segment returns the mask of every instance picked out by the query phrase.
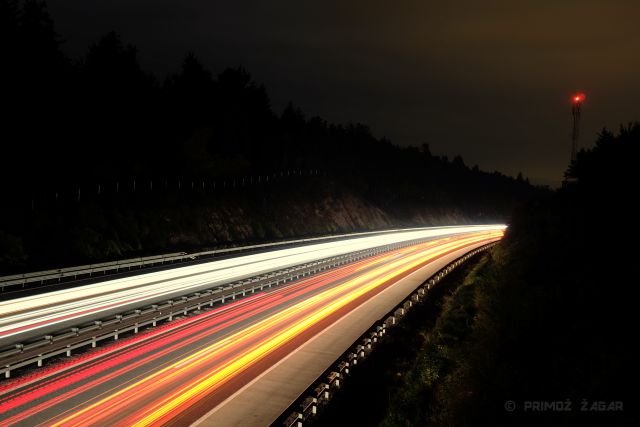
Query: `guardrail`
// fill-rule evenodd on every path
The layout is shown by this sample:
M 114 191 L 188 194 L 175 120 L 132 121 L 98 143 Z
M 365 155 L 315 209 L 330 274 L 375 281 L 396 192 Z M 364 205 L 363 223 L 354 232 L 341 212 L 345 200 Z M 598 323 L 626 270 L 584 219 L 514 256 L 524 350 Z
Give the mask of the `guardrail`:
M 160 322 L 165 321 L 169 322 L 190 312 L 197 312 L 225 302 L 276 286 L 282 285 L 301 278 L 382 253 L 428 241 L 431 238 L 422 238 L 368 249 L 323 259 L 232 282 L 218 287 L 188 294 L 181 297 L 127 311 L 110 317 L 81 324 L 38 339 L 22 343 L 17 343 L 0 350 L 0 375 L 4 374 L 5 378 L 10 378 L 11 371 L 33 364 L 41 366 L 45 359 L 63 354 L 70 356 L 72 351 L 85 346 L 96 347 L 98 342 L 108 339 L 117 340 L 122 334 L 131 332 L 138 333 L 142 327 L 155 327 Z
M 197 252 L 193 253 L 179 252 L 153 256 L 133 258 L 124 260 L 91 264 L 79 266 L 28 273 L 0 277 L 0 292 L 4 292 L 5 288 L 19 286 L 24 287 L 29 284 L 38 283 L 43 284 L 48 281 L 55 280 L 60 282 L 64 279 L 74 280 L 80 278 L 92 277 L 96 274 L 106 275 L 108 273 L 118 272 L 135 268 L 151 267 L 160 264 L 181 262 L 239 252 L 270 248 L 274 247 L 336 239 L 358 236 L 364 236 L 376 234 L 383 234 L 402 231 L 413 231 L 418 229 L 401 229 L 345 234 L 284 241 Z
M 399 321 L 417 303 L 423 300 L 429 291 L 448 274 L 467 260 L 481 252 L 493 247 L 496 243 L 489 243 L 473 250 L 460 257 L 439 271 L 421 285 L 408 297 L 393 309 L 383 321 L 374 325 L 367 331 L 326 371 L 285 411 L 274 424 L 278 423 L 286 427 L 301 427 L 305 424 L 310 423 L 322 407 L 328 404 L 333 396 L 342 386 L 344 381 L 352 372 L 351 370 L 370 355 L 377 345 Z
M 192 259 L 192 257 L 185 252 L 177 252 L 168 254 L 145 257 L 134 258 L 109 262 L 98 263 L 72 267 L 35 272 L 0 277 L 0 290 L 3 291 L 6 287 L 19 285 L 23 286 L 30 283 L 44 283 L 45 281 L 58 279 L 60 281 L 65 278 L 76 278 L 79 276 L 93 275 L 95 273 L 100 273 L 105 274 L 110 271 L 118 271 L 135 267 L 151 266 L 168 262 L 182 261 L 186 258 Z

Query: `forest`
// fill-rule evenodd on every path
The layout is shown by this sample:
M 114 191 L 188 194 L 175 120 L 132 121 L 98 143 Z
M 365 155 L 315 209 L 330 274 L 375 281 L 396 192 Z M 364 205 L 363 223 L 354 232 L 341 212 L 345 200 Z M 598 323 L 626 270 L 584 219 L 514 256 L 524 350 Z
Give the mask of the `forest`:
M 4 199 L 0 220 L 0 271 L 12 271 L 169 250 L 333 232 L 410 225 L 504 221 L 513 207 L 538 191 L 521 175 L 513 177 L 467 165 L 461 157 L 432 154 L 427 144 L 417 140 L 415 146 L 399 147 L 387 138 L 374 136 L 369 127 L 360 123 L 334 124 L 315 116 L 309 117 L 291 102 L 282 112 L 274 111 L 267 90 L 239 65 L 217 73 L 208 70 L 193 52 L 188 52 L 173 74 L 161 79 L 140 66 L 137 49 L 112 31 L 90 45 L 82 58 L 70 58 L 63 52 L 63 36 L 59 35 L 43 0 L 0 0 L 3 61 L 0 82 L 5 107 L 1 134 L 3 151 L 0 184 Z M 299 208 L 292 221 L 301 216 L 318 217 L 305 226 L 289 224 L 284 213 L 271 209 L 274 203 Z M 220 225 L 220 218 L 240 217 L 238 226 Z M 184 217 L 206 217 L 210 218 L 198 227 Z M 329 206 L 333 213 L 325 215 L 317 203 Z M 149 224 L 162 224 L 153 237 Z M 323 215 L 347 217 L 343 220 L 322 219 Z M 264 215 L 275 217 L 265 224 Z
M 640 144 L 640 122 L 621 126 L 617 134 L 603 128 L 593 148 L 580 151 L 566 171 L 567 184 L 561 190 L 534 198 L 517 209 L 511 218 L 505 239 L 484 258 L 449 297 L 434 327 L 419 321 L 414 323 L 422 340 L 409 352 L 405 384 L 390 391 L 392 398 L 381 425 L 473 426 L 482 424 L 536 426 L 543 425 L 634 425 L 638 420 L 633 398 L 638 376 L 634 367 L 638 354 L 632 342 L 635 335 L 636 286 L 633 269 L 635 254 L 628 246 L 635 220 L 633 195 L 639 182 L 633 167 Z

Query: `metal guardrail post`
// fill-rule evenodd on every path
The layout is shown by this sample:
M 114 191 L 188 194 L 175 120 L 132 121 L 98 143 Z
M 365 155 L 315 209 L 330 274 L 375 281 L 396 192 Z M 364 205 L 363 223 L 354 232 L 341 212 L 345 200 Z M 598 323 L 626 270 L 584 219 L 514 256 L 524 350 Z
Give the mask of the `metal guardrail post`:
M 337 389 L 340 384 L 339 379 L 345 375 L 349 375 L 349 366 L 356 366 L 359 358 L 364 358 L 366 354 L 366 350 L 370 350 L 373 344 L 377 342 L 377 338 L 380 338 L 386 334 L 386 328 L 396 324 L 398 315 L 404 315 L 413 302 L 420 302 L 420 297 L 426 294 L 426 290 L 436 283 L 449 272 L 476 254 L 495 245 L 495 243 L 491 243 L 483 246 L 467 254 L 448 265 L 427 281 L 414 293 L 409 296 L 382 324 L 372 327 L 365 336 L 362 341 L 363 344 L 355 344 L 354 348 L 355 353 L 348 353 L 345 359 L 334 365 L 334 371 L 330 371 L 326 378 L 328 383 L 321 383 L 313 389 L 313 396 L 316 396 L 318 400 L 322 399 L 326 403 L 330 397 L 328 393 L 330 385 L 334 385 Z M 307 398 L 304 402 L 308 402 Z M 304 403 L 301 407 L 305 407 Z
M 231 295 L 232 299 L 242 291 L 246 292 L 250 287 L 255 290 L 259 287 L 254 283 L 259 282 L 262 288 L 269 279 L 269 286 L 280 282 L 285 283 L 300 275 L 301 270 L 306 271 L 313 267 L 318 271 L 323 270 L 319 266 L 326 268 L 331 265 L 342 264 L 360 259 L 373 252 L 369 250 L 334 258 L 330 258 L 278 271 L 265 275 L 258 276 L 212 289 L 196 292 L 190 296 L 184 296 L 177 300 L 168 300 L 162 303 L 153 304 L 145 309 L 138 309 L 131 312 L 116 315 L 111 319 L 95 320 L 92 325 L 71 329 L 61 334 L 45 336 L 42 341 L 35 341 L 26 345 L 17 344 L 0 352 L 0 360 L 4 362 L 11 360 L 10 364 L 4 364 L 5 368 L 0 368 L 0 373 L 4 372 L 6 377 L 10 377 L 10 371 L 31 363 L 42 364 L 42 360 L 55 355 L 65 353 L 70 354 L 71 350 L 86 345 L 96 346 L 98 341 L 111 338 L 118 340 L 120 334 L 129 331 L 138 332 L 141 326 L 150 324 L 156 327 L 159 320 L 173 321 L 176 312 L 185 314 L 191 310 L 200 309 L 203 303 L 211 306 L 219 300 L 221 304 Z M 373 331 L 365 345 L 370 348 L 373 343 L 385 333 L 385 328 L 395 324 L 395 317 L 391 316 Z M 356 350 L 357 354 L 351 353 L 347 358 L 346 367 L 357 364 L 357 358 L 365 356 L 364 346 L 360 345 Z M 48 352 L 40 350 L 41 345 L 55 344 Z M 224 296 L 225 289 L 233 292 Z M 104 330 L 101 336 L 96 330 Z M 26 355 L 22 359 L 18 358 L 22 354 Z M 242 285 L 243 289 L 234 289 Z M 292 277 L 287 280 L 287 274 Z M 90 331 L 91 335 L 84 337 Z M 70 339 L 72 344 L 66 344 Z
M 341 239 L 354 236 L 364 236 L 374 234 L 384 234 L 402 231 L 411 231 L 416 229 L 390 230 L 361 233 L 349 233 L 340 235 L 311 238 L 268 243 L 198 252 L 190 254 L 181 252 L 145 257 L 140 257 L 108 262 L 91 264 L 65 268 L 0 277 L 0 291 L 4 291 L 6 287 L 18 285 L 24 286 L 29 283 L 43 283 L 48 280 L 60 280 L 67 277 L 76 277 L 86 275 L 91 276 L 95 273 L 105 274 L 109 271 L 119 272 L 122 268 L 130 270 L 134 267 L 152 266 L 159 263 L 193 260 L 197 258 L 213 256 L 220 254 L 226 254 L 257 249 L 261 249 L 335 239 Z M 393 244 L 388 247 L 392 249 L 402 247 L 406 241 L 401 244 Z M 381 254 L 384 250 L 377 248 L 373 254 Z

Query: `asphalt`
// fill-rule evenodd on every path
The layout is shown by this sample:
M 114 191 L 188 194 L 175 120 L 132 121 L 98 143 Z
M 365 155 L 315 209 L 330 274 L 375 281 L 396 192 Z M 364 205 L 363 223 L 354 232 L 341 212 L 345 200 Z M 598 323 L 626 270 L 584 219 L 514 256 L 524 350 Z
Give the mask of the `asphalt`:
M 382 319 L 417 288 L 439 270 L 464 254 L 482 245 L 480 244 L 454 252 L 434 261 L 387 287 L 379 293 L 355 307 L 312 337 L 291 353 L 280 360 L 212 410 L 194 422 L 193 426 L 203 427 L 224 426 L 264 426 L 272 423 L 324 372 L 365 332 Z
M 215 308 L 199 315 L 176 321 L 69 359 L 66 364 L 58 364 L 45 371 L 36 371 L 30 376 L 0 383 L 0 425 L 68 425 L 85 424 L 117 426 L 131 424 L 133 420 L 148 420 L 170 425 L 266 425 L 272 422 L 364 332 L 405 298 L 429 276 L 464 253 L 488 242 L 484 241 L 445 254 L 425 265 L 418 264 L 421 251 L 401 250 L 349 265 Z M 324 309 L 328 314 L 276 345 L 271 343 L 290 329 Z M 395 266 L 412 261 L 416 265 L 388 281 L 381 271 L 394 272 Z M 213 383 L 212 379 L 233 363 L 238 365 L 223 380 Z M 368 275 L 368 281 L 380 280 L 380 285 L 360 294 L 358 290 L 369 283 L 362 278 Z M 327 309 L 346 297 L 348 303 Z M 250 357 L 252 352 L 264 347 L 269 349 Z M 249 354 L 246 365 L 239 356 Z M 322 297 L 332 291 L 331 298 Z

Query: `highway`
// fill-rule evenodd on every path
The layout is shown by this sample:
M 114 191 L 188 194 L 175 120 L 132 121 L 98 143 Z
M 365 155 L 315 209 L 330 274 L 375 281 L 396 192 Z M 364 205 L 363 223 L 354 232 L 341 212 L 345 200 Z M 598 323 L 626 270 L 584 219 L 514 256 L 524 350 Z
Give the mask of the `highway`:
M 263 253 L 116 280 L 14 301 L 0 306 L 2 332 L 7 339 L 19 337 L 22 331 L 38 332 L 70 319 L 83 319 L 132 304 L 147 304 L 177 293 L 182 294 L 240 275 L 271 270 L 362 248 L 427 237 L 432 240 L 381 254 L 223 305 L 197 315 L 178 320 L 76 356 L 16 378 L 0 382 L 0 425 L 140 425 L 184 425 L 193 422 L 213 408 L 221 405 L 231 396 L 326 327 L 393 285 L 399 279 L 447 254 L 498 240 L 503 234 L 503 226 L 488 226 L 424 230 L 326 243 Z
M 50 333 L 88 321 L 100 319 L 129 310 L 231 282 L 237 280 L 320 259 L 374 247 L 418 239 L 434 238 L 475 231 L 490 231 L 496 226 L 477 226 L 473 227 L 454 227 L 432 228 L 357 238 L 351 238 L 332 242 L 309 245 L 243 256 L 124 278 L 7 301 L 0 303 L 0 348 L 12 343 L 31 338 L 38 338 Z

